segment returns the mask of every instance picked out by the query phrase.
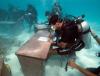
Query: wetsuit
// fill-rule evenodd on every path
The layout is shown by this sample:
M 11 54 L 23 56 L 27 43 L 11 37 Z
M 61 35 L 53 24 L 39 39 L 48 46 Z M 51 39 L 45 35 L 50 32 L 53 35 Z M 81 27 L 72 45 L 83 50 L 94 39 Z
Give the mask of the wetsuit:
M 78 28 L 77 25 L 76 25 L 72 23 L 71 23 L 68 25 L 64 24 L 61 29 L 61 41 L 67 43 L 74 43 L 75 41 L 75 39 L 79 38 Z
M 61 40 L 60 38 L 58 42 L 63 42 L 68 44 L 72 44 L 70 46 L 66 46 L 65 50 L 67 48 L 68 49 L 69 47 L 69 51 L 65 52 L 67 51 L 63 52 L 60 52 L 58 49 L 58 54 L 62 55 L 65 54 L 72 53 L 73 51 L 77 51 L 83 48 L 84 46 L 84 44 L 80 37 L 80 34 L 79 34 L 77 25 L 75 23 L 71 22 L 70 24 L 64 23 L 61 29 L 62 30 L 58 30 L 61 32 L 58 32 L 59 36 L 61 36 Z M 64 48 L 59 48 L 61 50 Z

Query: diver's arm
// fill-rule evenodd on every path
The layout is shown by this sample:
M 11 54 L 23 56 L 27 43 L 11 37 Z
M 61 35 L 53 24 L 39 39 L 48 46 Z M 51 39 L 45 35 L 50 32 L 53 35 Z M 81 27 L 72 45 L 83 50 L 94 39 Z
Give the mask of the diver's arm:
M 100 45 L 100 39 L 93 30 L 91 30 L 91 34 L 98 44 Z
M 86 76 L 98 76 L 96 75 L 95 74 L 91 72 L 86 69 L 85 69 L 82 67 L 78 65 L 72 60 L 71 59 L 68 63 L 68 65 L 72 67 L 73 68 L 77 69 L 78 70 Z
M 83 47 L 84 48 L 85 45 L 83 41 L 79 39 L 78 39 L 75 44 L 73 44 L 70 48 L 65 51 L 63 51 L 63 52 L 58 49 L 57 52 L 59 55 L 63 55 L 70 54 L 76 51 L 80 51 Z

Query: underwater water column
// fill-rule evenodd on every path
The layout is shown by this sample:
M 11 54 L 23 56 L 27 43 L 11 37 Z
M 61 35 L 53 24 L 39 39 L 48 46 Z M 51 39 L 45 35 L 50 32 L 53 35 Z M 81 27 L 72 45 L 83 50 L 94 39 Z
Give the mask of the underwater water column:
M 99 20 L 100 14 L 100 4 L 99 0 L 0 0 L 0 8 L 8 9 L 8 4 L 10 3 L 20 8 L 25 10 L 27 6 L 27 4 L 31 4 L 35 6 L 38 12 L 38 22 L 40 22 L 40 23 L 46 20 L 46 16 L 45 18 L 44 14 L 46 10 L 51 10 L 53 5 L 56 1 L 58 1 L 62 7 L 63 13 L 67 14 L 65 13 L 71 14 L 77 16 L 81 16 L 79 15 L 84 14 L 86 15 L 85 20 L 87 20 L 92 30 L 93 28 L 99 37 L 100 33 L 100 18 Z M 15 40 L 21 40 L 23 42 L 27 40 L 30 36 L 29 33 L 24 32 L 20 33 L 22 28 L 23 29 L 24 29 L 22 25 L 21 29 L 19 25 L 16 25 L 12 27 L 12 25 L 0 25 L 0 35 L 2 35 L 8 37 L 9 34 L 10 38 L 10 39 L 7 39 L 0 37 L 0 40 L 5 42 L 3 42 L 4 45 L 8 45 L 11 44 L 14 46 L 8 46 L 14 49 L 9 50 L 9 51 L 13 50 L 14 52 L 9 54 L 13 54 L 12 55 L 10 55 L 8 54 L 7 58 L 9 66 L 10 65 L 11 65 L 12 73 L 13 71 L 13 76 L 23 76 L 23 74 L 19 66 L 20 65 L 18 61 L 15 57 L 14 55 L 13 55 L 16 50 L 17 52 L 16 46 L 17 45 L 12 43 L 15 43 Z M 78 52 L 77 53 L 77 63 L 83 66 L 84 67 L 98 67 L 96 66 L 100 65 L 100 60 L 96 55 L 97 52 L 100 52 L 100 48 L 93 38 L 92 39 L 92 45 L 91 49 L 84 49 Z M 61 57 L 57 56 L 52 56 L 47 62 L 45 66 L 46 72 L 45 71 L 45 76 L 50 76 L 48 75 L 57 76 L 68 76 L 66 75 L 75 76 L 82 76 L 79 72 L 74 69 L 68 68 L 70 69 L 66 72 L 63 65 L 62 67 L 61 64 Z M 62 60 L 63 64 L 65 65 L 66 62 Z M 19 35 L 15 38 L 13 38 L 13 36 Z M 5 49 L 3 49 L 3 50 L 5 54 Z M 18 46 L 18 48 L 20 47 L 22 46 Z M 24 24 L 27 26 L 29 26 L 25 24 L 27 23 Z M 3 46 L 0 46 L 0 47 L 1 48 Z M 15 39 L 13 40 L 11 38 Z M 6 42 L 8 41 L 9 43 Z M 1 42 L 0 43 L 1 45 Z M 7 53 L 6 54 L 7 56 Z M 9 60 L 10 59 L 12 60 Z M 84 62 L 85 61 L 87 62 Z

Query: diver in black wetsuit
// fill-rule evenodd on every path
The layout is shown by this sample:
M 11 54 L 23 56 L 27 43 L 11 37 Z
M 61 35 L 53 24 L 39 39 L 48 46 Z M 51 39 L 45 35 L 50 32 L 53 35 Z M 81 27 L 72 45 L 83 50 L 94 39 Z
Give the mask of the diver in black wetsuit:
M 54 15 L 50 18 L 49 23 L 51 26 L 52 24 L 55 29 L 56 41 L 52 43 L 52 47 L 50 47 L 54 50 L 53 47 L 54 46 L 56 45 L 58 48 L 54 49 L 56 50 L 54 51 L 51 50 L 49 54 L 51 54 L 49 56 L 53 54 L 55 54 L 64 55 L 68 57 L 67 61 L 71 60 L 69 59 L 74 59 L 75 60 L 76 59 L 76 55 L 75 52 L 81 50 L 85 45 L 83 41 L 82 40 L 80 30 L 78 28 L 77 24 L 75 22 L 68 19 L 64 20 L 60 18 L 59 17 L 58 15 Z M 67 65 L 65 66 L 67 67 Z M 65 69 L 67 70 L 67 68 Z
M 62 17 L 63 14 L 61 5 L 57 2 L 55 2 L 51 10 L 50 11 L 46 11 L 45 14 L 46 18 L 47 16 L 47 21 L 44 22 L 47 23 L 48 23 L 50 19 L 53 15 L 59 15 L 57 16 Z M 48 29 L 50 32 L 50 26 L 48 24 Z
M 56 30 L 55 31 L 57 38 L 57 40 L 56 44 L 59 48 L 57 52 L 59 52 L 57 53 L 61 55 L 68 54 L 69 54 L 79 50 L 83 48 L 84 46 L 84 42 L 82 41 L 80 33 L 77 26 L 73 21 L 65 20 L 64 21 L 61 19 L 59 19 L 58 15 L 53 15 L 49 21 L 49 24 L 54 26 Z M 63 49 L 70 49 L 64 52 L 61 52 L 59 51 Z

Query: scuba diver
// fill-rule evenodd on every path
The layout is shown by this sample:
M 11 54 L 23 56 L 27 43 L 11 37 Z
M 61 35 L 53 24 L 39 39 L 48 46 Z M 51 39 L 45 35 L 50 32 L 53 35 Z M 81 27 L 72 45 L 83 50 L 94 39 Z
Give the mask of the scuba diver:
M 51 10 L 52 11 L 46 11 L 45 14 L 46 18 L 47 16 L 47 21 L 43 22 L 46 24 L 48 24 L 48 31 L 52 31 L 50 29 L 51 26 L 47 23 L 49 23 L 50 19 L 53 15 L 59 15 L 57 16 L 62 17 L 63 13 L 62 12 L 62 8 L 58 2 L 55 2 Z
M 57 51 L 59 55 L 60 54 L 67 54 L 71 53 L 75 51 L 77 51 L 81 49 L 86 46 L 85 41 L 84 43 L 82 36 L 83 38 L 83 32 L 84 34 L 84 35 L 90 31 L 90 28 L 86 29 L 88 30 L 81 29 L 83 28 L 82 24 L 81 26 L 77 25 L 80 24 L 81 21 L 85 26 L 85 24 L 88 25 L 83 21 L 85 20 L 79 20 L 81 19 L 77 20 L 73 20 L 75 21 L 69 19 L 63 20 L 61 18 L 60 19 L 58 15 L 53 15 L 50 20 L 49 23 L 51 25 L 55 28 L 55 32 L 56 42 L 54 45 L 56 44 L 59 48 L 60 50 L 64 49 L 68 48 L 66 49 L 68 50 L 64 52 L 60 52 L 59 50 Z
M 53 15 L 59 15 L 57 16 L 62 17 L 63 12 L 62 14 L 62 8 L 58 2 L 55 2 L 51 10 L 49 11 L 47 11 L 46 10 L 45 15 L 47 18 L 49 22 L 50 17 Z
M 67 17 L 66 17 L 63 19 L 61 19 L 58 15 L 54 15 L 50 18 L 49 23 L 49 25 L 53 26 L 54 30 L 55 28 L 55 32 L 54 36 L 56 39 L 56 40 L 52 42 L 52 44 L 51 49 L 52 49 L 49 54 L 52 55 L 52 54 L 67 55 L 69 56 L 69 59 L 68 60 L 72 59 L 70 58 L 74 59 L 76 58 L 75 56 L 75 52 L 78 51 L 79 51 L 83 48 L 90 48 L 86 46 L 89 46 L 85 43 L 88 41 L 89 43 L 90 39 L 90 34 L 89 36 L 90 32 L 90 28 L 87 23 L 87 22 L 83 20 L 84 16 L 84 15 L 77 17 L 72 16 L 75 18 L 71 19 Z M 56 46 L 56 48 L 52 48 L 54 47 Z M 51 35 L 50 37 L 52 37 Z M 85 40 L 87 41 L 84 41 Z M 71 56 L 72 54 L 72 57 Z
M 25 16 L 23 17 L 25 17 L 25 21 L 28 22 L 29 26 L 29 31 L 33 30 L 32 29 L 32 25 L 37 23 L 37 12 L 34 6 L 33 8 L 33 5 L 29 4 L 26 10 Z M 35 28 L 35 25 L 34 26 Z
M 26 24 L 28 24 L 28 30 L 30 33 L 34 29 L 35 33 L 37 30 L 35 25 L 37 23 L 37 12 L 36 9 L 30 4 L 27 6 L 27 9 L 24 11 L 24 10 L 21 10 L 12 5 L 11 4 L 8 10 L 9 11 L 9 17 L 8 17 L 8 20 L 12 20 L 12 21 L 15 21 L 15 23 L 16 25 L 19 24 L 20 22 L 21 24 L 25 22 Z M 34 24 L 34 25 L 33 24 Z M 33 25 L 33 26 L 32 26 Z
M 57 15 L 61 17 L 62 15 L 62 9 L 58 2 L 55 2 L 53 7 L 51 11 L 52 14 Z

